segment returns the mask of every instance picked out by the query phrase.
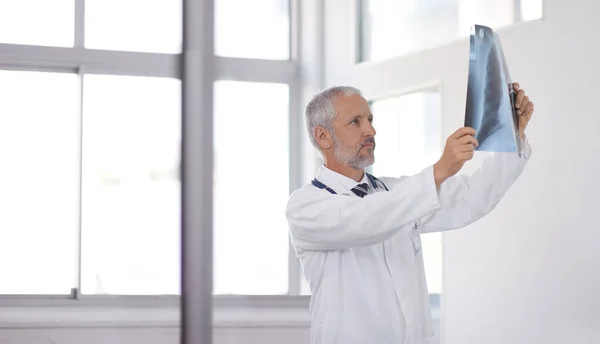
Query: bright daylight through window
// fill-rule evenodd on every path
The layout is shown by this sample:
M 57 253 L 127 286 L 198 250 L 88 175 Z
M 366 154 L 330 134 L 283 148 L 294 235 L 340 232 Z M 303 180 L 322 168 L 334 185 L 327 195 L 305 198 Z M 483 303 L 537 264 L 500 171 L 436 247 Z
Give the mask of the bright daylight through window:
M 290 0 L 217 0 L 215 4 L 215 54 L 220 56 L 246 58 L 284 60 L 290 58 Z
M 287 225 L 284 213 L 289 191 L 288 99 L 289 90 L 286 84 L 218 81 L 215 85 L 214 190 L 214 243 L 215 281 L 214 290 L 215 294 L 286 294 L 288 290 L 288 238 Z
M 181 131 L 180 81 L 175 79 L 102 75 L 86 75 L 84 79 L 83 98 L 83 161 L 82 258 L 82 294 L 175 294 L 179 292 L 180 217 L 181 211 L 179 173 Z
M 74 45 L 75 7 L 75 0 L 24 0 L 12 1 L 0 1 L 0 43 L 4 43 L 66 47 L 70 47 Z
M 359 17 L 360 27 L 358 57 L 358 62 L 378 60 L 383 60 L 432 48 L 449 43 L 461 37 L 468 37 L 471 28 L 475 23 L 490 26 L 496 29 L 507 26 L 513 23 L 538 19 L 542 17 L 542 0 L 401 0 L 359 0 Z
M 78 139 L 77 78 L 75 74 L 0 70 L 0 138 L 2 166 L 0 172 L 0 209 L 4 209 L 0 218 L 0 274 L 2 278 L 0 294 L 66 294 L 73 286 L 76 278 L 75 269 L 77 222 L 76 214 L 77 204 L 77 145 Z
M 182 29 L 182 2 L 170 0 L 85 0 L 85 47 L 93 49 L 132 51 L 163 53 L 181 53 Z M 132 25 L 132 18 L 135 18 L 135 25 Z
M 182 2 L 174 0 L 21 0 L 0 2 L 0 131 L 0 142 L 4 148 L 0 173 L 0 207 L 6 210 L 0 218 L 0 294 L 71 295 L 125 295 L 176 295 L 180 293 L 181 171 L 181 92 Z M 214 76 L 214 294 L 283 295 L 299 290 L 299 278 L 290 278 L 289 269 L 296 262 L 289 254 L 289 240 L 284 211 L 290 188 L 290 99 L 298 82 L 296 61 L 290 60 L 290 2 L 286 0 L 222 0 L 215 4 L 215 59 L 220 67 Z

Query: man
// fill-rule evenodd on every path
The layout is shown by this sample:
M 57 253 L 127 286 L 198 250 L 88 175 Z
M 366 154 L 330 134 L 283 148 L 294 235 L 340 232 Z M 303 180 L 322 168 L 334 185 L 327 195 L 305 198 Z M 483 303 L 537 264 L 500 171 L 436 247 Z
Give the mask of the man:
M 286 211 L 293 246 L 301 262 L 312 292 L 310 307 L 311 325 L 311 343 L 369 344 L 396 343 L 427 343 L 427 338 L 433 336 L 429 301 L 420 242 L 420 233 L 448 230 L 466 226 L 490 212 L 521 173 L 531 153 L 524 130 L 533 113 L 533 104 L 515 82 L 517 94 L 516 106 L 520 116 L 520 137 L 523 149 L 521 157 L 515 153 L 501 153 L 486 161 L 483 167 L 472 176 L 454 176 L 473 155 L 477 144 L 473 128 L 461 128 L 450 136 L 439 161 L 416 175 L 398 178 L 375 178 L 363 170 L 374 162 L 375 130 L 372 124 L 373 118 L 367 102 L 358 90 L 350 87 L 335 87 L 321 92 L 312 99 L 306 109 L 306 124 L 311 141 L 321 154 L 324 162 L 313 181 L 291 195 Z

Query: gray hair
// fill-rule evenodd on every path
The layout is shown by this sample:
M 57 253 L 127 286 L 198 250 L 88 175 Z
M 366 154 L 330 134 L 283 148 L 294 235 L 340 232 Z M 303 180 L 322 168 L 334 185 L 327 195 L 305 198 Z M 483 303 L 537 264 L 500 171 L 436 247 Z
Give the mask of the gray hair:
M 363 96 L 361 91 L 353 87 L 347 86 L 335 86 L 322 91 L 314 96 L 307 106 L 305 113 L 305 122 L 308 135 L 313 146 L 320 151 L 320 148 L 314 135 L 314 130 L 317 126 L 321 126 L 333 133 L 333 124 L 336 114 L 334 103 L 335 98 L 340 95 L 347 96 L 355 96 L 353 95 Z

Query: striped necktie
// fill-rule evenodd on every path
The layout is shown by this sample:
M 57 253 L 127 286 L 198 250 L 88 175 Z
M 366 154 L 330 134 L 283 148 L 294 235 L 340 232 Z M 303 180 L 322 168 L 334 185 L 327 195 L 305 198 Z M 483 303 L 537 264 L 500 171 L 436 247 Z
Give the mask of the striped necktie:
M 361 183 L 363 184 L 358 184 L 358 185 L 351 189 L 351 191 L 357 195 L 362 198 L 366 195 L 368 194 L 369 185 L 366 183 Z

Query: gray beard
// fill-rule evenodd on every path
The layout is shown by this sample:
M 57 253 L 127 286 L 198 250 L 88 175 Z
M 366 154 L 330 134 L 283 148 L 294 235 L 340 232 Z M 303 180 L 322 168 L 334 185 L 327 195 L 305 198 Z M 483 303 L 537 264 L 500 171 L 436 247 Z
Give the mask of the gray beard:
M 334 156 L 337 161 L 341 163 L 349 166 L 356 170 L 360 170 L 366 168 L 374 163 L 374 156 L 373 158 L 361 156 L 358 152 L 354 152 L 342 146 L 340 141 L 338 141 L 336 137 L 333 137 L 334 151 L 333 149 Z M 375 148 L 370 148 L 368 149 L 372 150 Z

